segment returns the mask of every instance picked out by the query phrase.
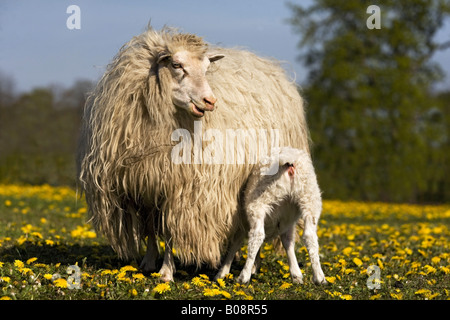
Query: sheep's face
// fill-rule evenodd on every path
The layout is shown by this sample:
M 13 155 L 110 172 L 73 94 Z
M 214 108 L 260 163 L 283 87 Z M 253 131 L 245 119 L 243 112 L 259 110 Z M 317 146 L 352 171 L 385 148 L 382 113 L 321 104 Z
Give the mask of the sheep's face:
M 180 51 L 172 55 L 164 57 L 165 63 L 171 74 L 172 78 L 171 98 L 174 105 L 177 107 L 185 110 L 196 118 L 202 118 L 206 111 L 210 111 L 214 110 L 216 99 L 206 78 L 206 73 L 211 62 L 221 59 L 224 55 L 206 55 L 200 58 L 189 51 Z

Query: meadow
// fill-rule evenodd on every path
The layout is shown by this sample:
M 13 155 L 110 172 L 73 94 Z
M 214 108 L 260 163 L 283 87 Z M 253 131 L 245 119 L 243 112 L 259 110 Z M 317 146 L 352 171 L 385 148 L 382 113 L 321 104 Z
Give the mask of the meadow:
M 74 190 L 67 187 L 0 185 L 0 300 L 96 299 L 119 300 L 137 299 L 242 300 L 319 299 L 348 300 L 450 300 L 450 205 L 419 205 L 349 202 L 325 200 L 318 231 L 322 266 L 328 282 L 328 286 L 315 286 L 311 280 L 311 267 L 305 247 L 299 242 L 297 246 L 297 254 L 304 277 L 304 285 L 293 285 L 291 281 L 286 256 L 271 243 L 265 243 L 261 249 L 262 261 L 260 272 L 253 276 L 250 285 L 241 285 L 235 281 L 244 263 L 246 255 L 246 245 L 241 248 L 241 259 L 234 262 L 231 272 L 225 279 L 217 282 L 213 280 L 215 271 L 205 267 L 198 270 L 192 267 L 178 264 L 174 282 L 162 283 L 158 273 L 144 274 L 138 269 L 139 261 L 120 261 L 102 236 L 96 233 L 86 221 L 86 203 Z M 160 242 L 161 253 L 165 243 Z

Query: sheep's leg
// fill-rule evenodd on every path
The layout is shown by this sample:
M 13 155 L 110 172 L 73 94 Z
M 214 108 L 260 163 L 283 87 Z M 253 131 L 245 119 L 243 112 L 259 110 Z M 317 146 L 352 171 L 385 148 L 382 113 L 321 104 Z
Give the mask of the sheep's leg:
M 230 271 L 232 263 L 234 259 L 236 253 L 239 249 L 241 245 L 245 235 L 246 234 L 242 231 L 238 230 L 233 237 L 229 245 L 226 256 L 219 271 L 218 272 L 215 277 L 215 280 L 224 278 Z
M 159 272 L 161 275 L 161 279 L 165 282 L 173 281 L 173 275 L 176 271 L 172 249 L 172 243 L 170 240 L 166 240 L 165 243 L 165 248 L 164 259 L 163 264 Z
M 255 262 L 256 256 L 258 253 L 261 246 L 264 241 L 265 237 L 264 224 L 264 219 L 258 219 L 251 224 L 251 228 L 249 234 L 247 259 L 243 269 L 240 274 L 237 280 L 241 283 L 247 283 L 250 281 L 252 268 Z
M 292 227 L 288 229 L 285 233 L 281 234 L 281 240 L 284 248 L 285 248 L 287 256 L 289 268 L 293 283 L 302 284 L 303 282 L 303 277 L 301 271 L 299 267 L 297 258 L 295 252 L 295 236 L 296 228 L 294 224 Z
M 252 275 L 257 273 L 260 268 L 261 264 L 261 258 L 260 253 L 261 249 L 259 249 L 255 259 L 255 262 L 252 268 Z
M 152 272 L 156 270 L 156 262 L 158 258 L 159 255 L 158 250 L 156 239 L 156 237 L 152 229 L 149 235 L 148 234 L 147 246 L 147 250 L 145 255 L 140 265 L 140 268 L 145 272 Z
M 317 233 L 317 220 L 308 215 L 304 219 L 304 225 L 303 240 L 308 251 L 309 257 L 310 257 L 313 274 L 313 282 L 316 284 L 326 284 L 327 282 L 326 280 L 320 264 L 319 253 L 319 247 Z

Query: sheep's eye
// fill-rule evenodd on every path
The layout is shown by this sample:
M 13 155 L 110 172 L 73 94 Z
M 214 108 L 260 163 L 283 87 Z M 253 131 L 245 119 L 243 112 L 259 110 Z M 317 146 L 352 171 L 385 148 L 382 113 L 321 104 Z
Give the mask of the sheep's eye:
M 172 65 L 173 68 L 176 69 L 182 68 L 182 65 L 179 63 L 173 62 Z

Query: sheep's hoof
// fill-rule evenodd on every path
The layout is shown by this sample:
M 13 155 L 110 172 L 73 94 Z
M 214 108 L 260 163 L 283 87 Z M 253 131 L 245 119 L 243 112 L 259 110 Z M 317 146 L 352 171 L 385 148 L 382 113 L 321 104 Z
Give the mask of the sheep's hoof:
M 295 284 L 303 284 L 303 280 L 302 277 L 292 277 L 292 282 Z
M 314 279 L 313 277 L 313 283 L 317 285 L 328 285 L 328 283 L 325 278 L 324 276 L 322 279 Z
M 241 274 L 237 279 L 237 282 L 241 284 L 248 284 L 250 280 L 250 277 L 247 277 Z

